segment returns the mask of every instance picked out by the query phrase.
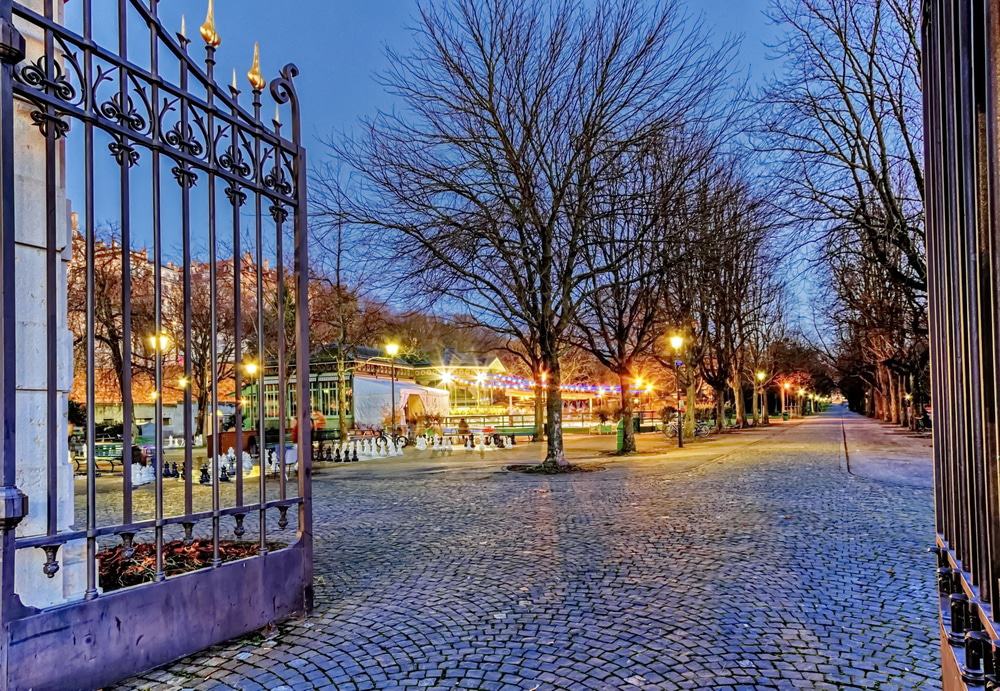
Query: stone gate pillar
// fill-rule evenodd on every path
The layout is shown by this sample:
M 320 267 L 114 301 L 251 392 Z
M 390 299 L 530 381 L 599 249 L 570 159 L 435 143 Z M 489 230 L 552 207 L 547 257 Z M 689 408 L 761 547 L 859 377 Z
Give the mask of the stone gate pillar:
M 68 451 L 68 397 L 73 375 L 73 347 L 67 319 L 67 271 L 71 250 L 69 206 L 66 196 L 65 139 L 56 142 L 56 199 L 57 254 L 49 255 L 46 242 L 46 214 L 47 210 L 45 138 L 30 118 L 34 105 L 15 99 L 14 137 L 15 197 L 16 362 L 16 459 L 17 485 L 29 498 L 29 514 L 16 529 L 17 537 L 44 534 L 47 528 L 47 496 L 57 496 L 57 526 L 60 531 L 70 529 L 74 521 L 74 479 Z M 58 551 L 59 570 L 51 579 L 42 570 L 47 557 L 41 549 L 20 549 L 15 558 L 16 588 L 24 604 L 37 607 L 48 606 L 82 596 L 85 589 L 84 541 L 67 544 Z M 56 261 L 57 353 L 46 352 L 47 317 L 46 290 L 47 262 Z M 50 357 L 58 362 L 58 392 L 57 421 L 47 419 L 47 364 Z M 43 36 L 39 28 L 15 21 L 26 42 L 26 60 L 35 61 L 44 53 Z M 50 425 L 56 425 L 57 487 L 48 488 L 48 442 Z M 43 0 L 22 0 L 23 4 L 37 12 L 44 13 Z M 56 21 L 62 21 L 63 2 L 55 2 Z

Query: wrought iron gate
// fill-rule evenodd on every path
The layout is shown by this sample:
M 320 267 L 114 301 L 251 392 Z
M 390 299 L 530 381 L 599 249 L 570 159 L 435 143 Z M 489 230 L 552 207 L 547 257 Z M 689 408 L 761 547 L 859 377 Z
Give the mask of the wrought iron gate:
M 1000 322 L 1000 112 L 1000 7 L 986 0 L 924 0 L 923 85 L 925 108 L 925 167 L 932 382 L 938 577 L 941 611 L 941 646 L 945 689 L 998 682 L 1000 614 L 996 606 L 1000 595 L 1000 449 L 997 432 L 1000 421 L 1000 344 L 997 339 Z
M 66 5 L 60 0 L 0 0 L 0 285 L 0 394 L 3 530 L 0 551 L 0 684 L 13 688 L 91 687 L 104 684 L 310 608 L 312 581 L 310 470 L 310 449 L 305 162 L 292 64 L 283 68 L 268 90 L 278 107 L 286 105 L 290 135 L 284 134 L 278 110 L 269 124 L 261 117 L 265 82 L 254 54 L 248 106 L 236 84 L 221 88 L 214 77 L 219 36 L 210 10 L 196 47 L 183 32 L 168 32 L 158 17 L 158 0 L 84 0 Z M 68 380 L 75 365 L 84 420 L 77 479 L 71 476 L 67 429 Z M 99 393 L 109 380 L 120 390 L 121 436 L 108 445 L 99 439 Z M 267 369 L 279 377 L 277 407 L 279 445 L 264 449 L 265 389 L 247 385 Z M 114 560 L 131 563 L 145 553 L 149 567 L 116 591 L 102 580 L 102 567 Z M 32 603 L 48 581 L 61 584 L 51 602 Z M 257 396 L 258 420 L 244 420 L 245 395 Z M 208 446 L 196 446 L 197 414 Z M 164 431 L 175 408 L 179 433 Z M 260 450 L 245 466 L 243 451 Z M 195 559 L 182 569 L 175 556 Z M 26 385 L 36 367 L 45 373 Z M 106 445 L 122 450 L 101 456 Z

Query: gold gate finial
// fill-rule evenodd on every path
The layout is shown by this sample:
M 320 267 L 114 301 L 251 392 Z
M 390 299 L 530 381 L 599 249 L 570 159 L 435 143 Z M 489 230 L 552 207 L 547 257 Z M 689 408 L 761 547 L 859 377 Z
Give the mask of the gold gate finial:
M 200 29 L 200 34 L 207 45 L 213 48 L 217 48 L 221 43 L 221 38 L 217 32 L 215 27 L 214 12 L 214 0 L 208 0 L 208 5 L 206 18 Z
M 263 89 L 266 84 L 266 82 L 261 73 L 260 67 L 259 48 L 259 43 L 255 42 L 254 47 L 252 65 L 247 74 L 247 78 L 254 89 L 259 91 Z

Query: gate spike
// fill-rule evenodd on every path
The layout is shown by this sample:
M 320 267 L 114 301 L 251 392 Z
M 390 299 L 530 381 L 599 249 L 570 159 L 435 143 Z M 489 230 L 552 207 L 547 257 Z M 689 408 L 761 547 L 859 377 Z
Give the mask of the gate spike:
M 217 48 L 221 43 L 221 38 L 216 30 L 214 15 L 214 0 L 208 0 L 208 4 L 206 18 L 200 29 L 200 34 L 208 47 Z
M 248 80 L 255 91 L 262 91 L 266 83 L 262 75 L 260 67 L 259 42 L 255 42 L 253 53 L 252 65 L 247 74 Z

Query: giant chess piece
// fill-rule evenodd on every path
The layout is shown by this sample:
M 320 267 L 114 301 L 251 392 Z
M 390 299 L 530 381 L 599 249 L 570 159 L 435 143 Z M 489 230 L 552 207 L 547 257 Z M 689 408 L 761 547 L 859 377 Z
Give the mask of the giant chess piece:
M 210 484 L 211 480 L 208 469 L 206 465 L 202 465 L 200 474 L 199 483 L 202 484 Z
M 339 444 L 335 446 L 333 462 L 338 463 L 342 463 L 341 450 Z
M 220 474 L 219 481 L 227 483 L 231 481 L 229 473 L 227 468 L 224 464 L 220 470 Z
M 418 436 L 416 440 L 416 451 L 423 451 L 427 450 L 427 441 L 426 437 L 422 436 Z
M 354 462 L 358 462 L 359 460 L 356 446 L 354 446 L 352 450 L 352 456 L 351 461 Z

